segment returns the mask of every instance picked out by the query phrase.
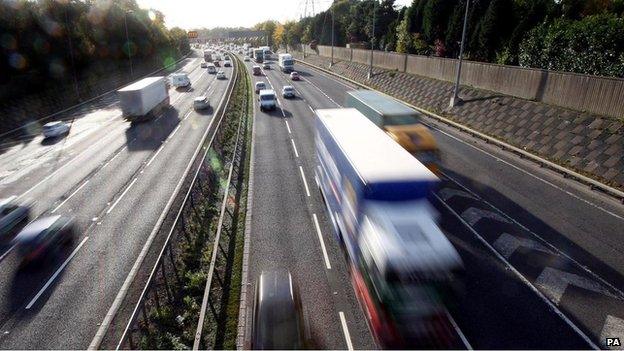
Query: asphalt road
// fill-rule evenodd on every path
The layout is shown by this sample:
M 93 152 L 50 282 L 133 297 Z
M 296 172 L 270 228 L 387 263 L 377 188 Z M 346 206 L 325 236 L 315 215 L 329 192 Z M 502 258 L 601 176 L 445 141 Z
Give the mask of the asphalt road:
M 529 349 L 584 349 L 603 346 L 606 337 L 624 337 L 623 278 L 624 264 L 622 255 L 624 211 L 620 203 L 584 186 L 426 117 L 425 122 L 432 127 L 442 153 L 443 182 L 437 193 L 435 205 L 441 213 L 443 229 L 460 254 L 466 267 L 465 292 L 452 314 L 459 328 L 472 348 Z M 280 109 L 274 112 L 256 114 L 255 172 L 250 264 L 250 281 L 254 281 L 261 270 L 278 264 L 289 268 L 304 292 L 304 303 L 313 316 L 312 324 L 321 335 L 321 346 L 331 348 L 346 348 L 336 311 L 345 310 L 352 343 L 355 348 L 370 348 L 372 341 L 352 292 L 343 257 L 333 236 L 311 173 L 314 160 L 313 109 L 341 107 L 345 100 L 345 92 L 356 88 L 341 80 L 300 64 L 296 68 L 302 75 L 301 82 L 292 82 L 273 62 L 272 69 L 253 79 L 270 82 L 279 95 L 282 85 L 294 85 L 299 97 L 291 100 L 280 99 Z M 318 218 L 331 269 L 325 268 L 322 250 L 311 218 L 315 213 Z M 298 167 L 303 168 L 311 196 L 307 195 Z
M 16 195 L 25 201 L 33 201 L 35 216 L 53 213 L 74 216 L 79 233 L 73 246 L 55 260 L 35 269 L 19 269 L 19 256 L 10 246 L 5 247 L 0 260 L 1 272 L 0 295 L 3 302 L 0 306 L 0 348 L 21 349 L 85 349 L 91 341 L 192 157 L 212 118 L 213 109 L 198 113 L 192 109 L 192 98 L 205 93 L 210 96 L 210 106 L 216 107 L 226 88 L 232 73 L 232 68 L 222 68 L 229 79 L 219 80 L 199 67 L 199 54 L 182 62 L 180 70 L 188 73 L 192 83 L 191 89 L 170 90 L 171 107 L 152 121 L 131 126 L 122 119 L 115 100 L 103 105 L 100 101 L 82 108 L 68 137 L 50 145 L 36 137 L 19 149 L 9 148 L 0 156 L 0 166 L 3 170 L 1 196 Z M 20 167 L 13 168 L 14 160 L 21 160 Z

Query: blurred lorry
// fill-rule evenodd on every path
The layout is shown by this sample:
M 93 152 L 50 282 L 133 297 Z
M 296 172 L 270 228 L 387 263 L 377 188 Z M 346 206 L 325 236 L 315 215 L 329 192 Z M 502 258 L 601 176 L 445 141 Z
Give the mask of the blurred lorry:
M 391 97 L 374 91 L 367 90 L 347 91 L 346 103 L 346 107 L 355 108 L 363 114 L 376 125 L 386 131 L 389 136 L 391 137 L 432 171 L 437 174 L 440 160 L 439 150 L 436 141 L 429 128 L 421 123 L 420 113 Z
M 318 163 L 315 169 L 315 177 L 328 211 L 336 235 L 346 253 L 354 289 L 366 315 L 374 337 L 381 348 L 427 348 L 432 347 L 453 348 L 458 342 L 447 316 L 447 304 L 452 304 L 461 284 L 457 278 L 463 272 L 463 264 L 457 252 L 438 226 L 438 214 L 429 201 L 430 194 L 439 185 L 439 179 L 429 170 L 356 109 L 316 109 L 316 132 L 315 139 Z
M 212 54 L 213 54 L 212 50 L 204 50 L 203 55 L 204 53 L 204 58 L 205 62 L 211 62 L 213 61 Z
M 253 58 L 256 63 L 263 63 L 264 59 L 264 50 L 260 48 L 257 48 L 253 49 Z
M 152 118 L 163 109 L 169 107 L 170 101 L 167 86 L 167 82 L 165 77 L 147 77 L 118 90 L 118 94 L 120 99 L 120 104 L 123 116 L 128 120 L 137 122 L 146 120 Z
M 289 72 L 293 71 L 294 67 L 294 61 L 291 54 L 285 53 L 283 54 L 279 54 L 278 59 L 278 64 L 280 68 L 283 72 L 289 73 Z

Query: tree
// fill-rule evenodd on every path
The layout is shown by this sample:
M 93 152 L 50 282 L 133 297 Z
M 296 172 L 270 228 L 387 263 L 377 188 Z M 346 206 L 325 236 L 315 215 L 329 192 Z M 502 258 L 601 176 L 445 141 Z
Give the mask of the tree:
M 513 15 L 513 4 L 511 0 L 491 0 L 487 9 L 480 23 L 478 35 L 479 41 L 479 47 L 473 48 L 473 52 L 479 59 L 490 62 L 495 58 L 496 52 L 502 50 L 512 32 L 514 20 Z
M 437 39 L 444 39 L 443 32 L 447 27 L 448 20 L 455 4 L 455 0 L 427 0 L 426 4 L 423 11 L 423 22 L 422 26 L 425 39 L 430 42 L 433 42 Z
M 285 32 L 284 25 L 278 23 L 273 34 L 273 42 L 275 47 L 278 48 L 282 46 L 286 42 L 285 37 Z

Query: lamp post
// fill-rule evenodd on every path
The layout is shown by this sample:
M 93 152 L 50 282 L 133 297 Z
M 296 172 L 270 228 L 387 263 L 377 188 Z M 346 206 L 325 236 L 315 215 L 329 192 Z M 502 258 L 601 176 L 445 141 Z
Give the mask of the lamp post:
M 372 77 L 373 73 L 373 56 L 375 37 L 375 33 L 376 11 L 376 7 L 377 1 L 375 0 L 373 3 L 373 8 L 372 27 L 371 44 L 370 53 L 369 68 L 367 78 L 369 81 Z
M 333 66 L 334 62 L 334 44 L 335 46 L 334 39 L 335 39 L 334 35 L 334 4 L 332 4 L 331 7 L 331 15 L 332 19 L 331 30 L 331 58 L 329 67 L 331 68 Z
M 129 62 L 131 78 L 133 78 L 133 67 L 131 50 L 128 31 L 127 20 L 127 16 L 128 14 L 132 14 L 134 12 L 131 10 L 127 10 L 124 14 L 124 20 L 126 39 L 126 45 Z
M 461 71 L 463 59 L 463 53 L 465 44 L 465 40 L 466 34 L 470 0 L 466 0 L 466 7 L 463 26 L 459 57 L 455 84 L 453 92 L 453 95 L 450 100 L 449 106 L 454 107 L 458 105 L 462 100 L 458 97 L 459 90 Z

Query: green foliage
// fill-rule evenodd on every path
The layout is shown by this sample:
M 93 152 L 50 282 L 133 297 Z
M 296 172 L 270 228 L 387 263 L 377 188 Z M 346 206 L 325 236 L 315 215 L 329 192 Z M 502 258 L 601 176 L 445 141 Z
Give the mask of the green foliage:
M 524 66 L 597 75 L 624 77 L 624 19 L 611 14 L 601 14 L 589 16 L 577 21 L 566 19 L 558 19 L 551 23 L 544 23 L 532 30 L 521 44 L 519 59 L 520 65 Z

